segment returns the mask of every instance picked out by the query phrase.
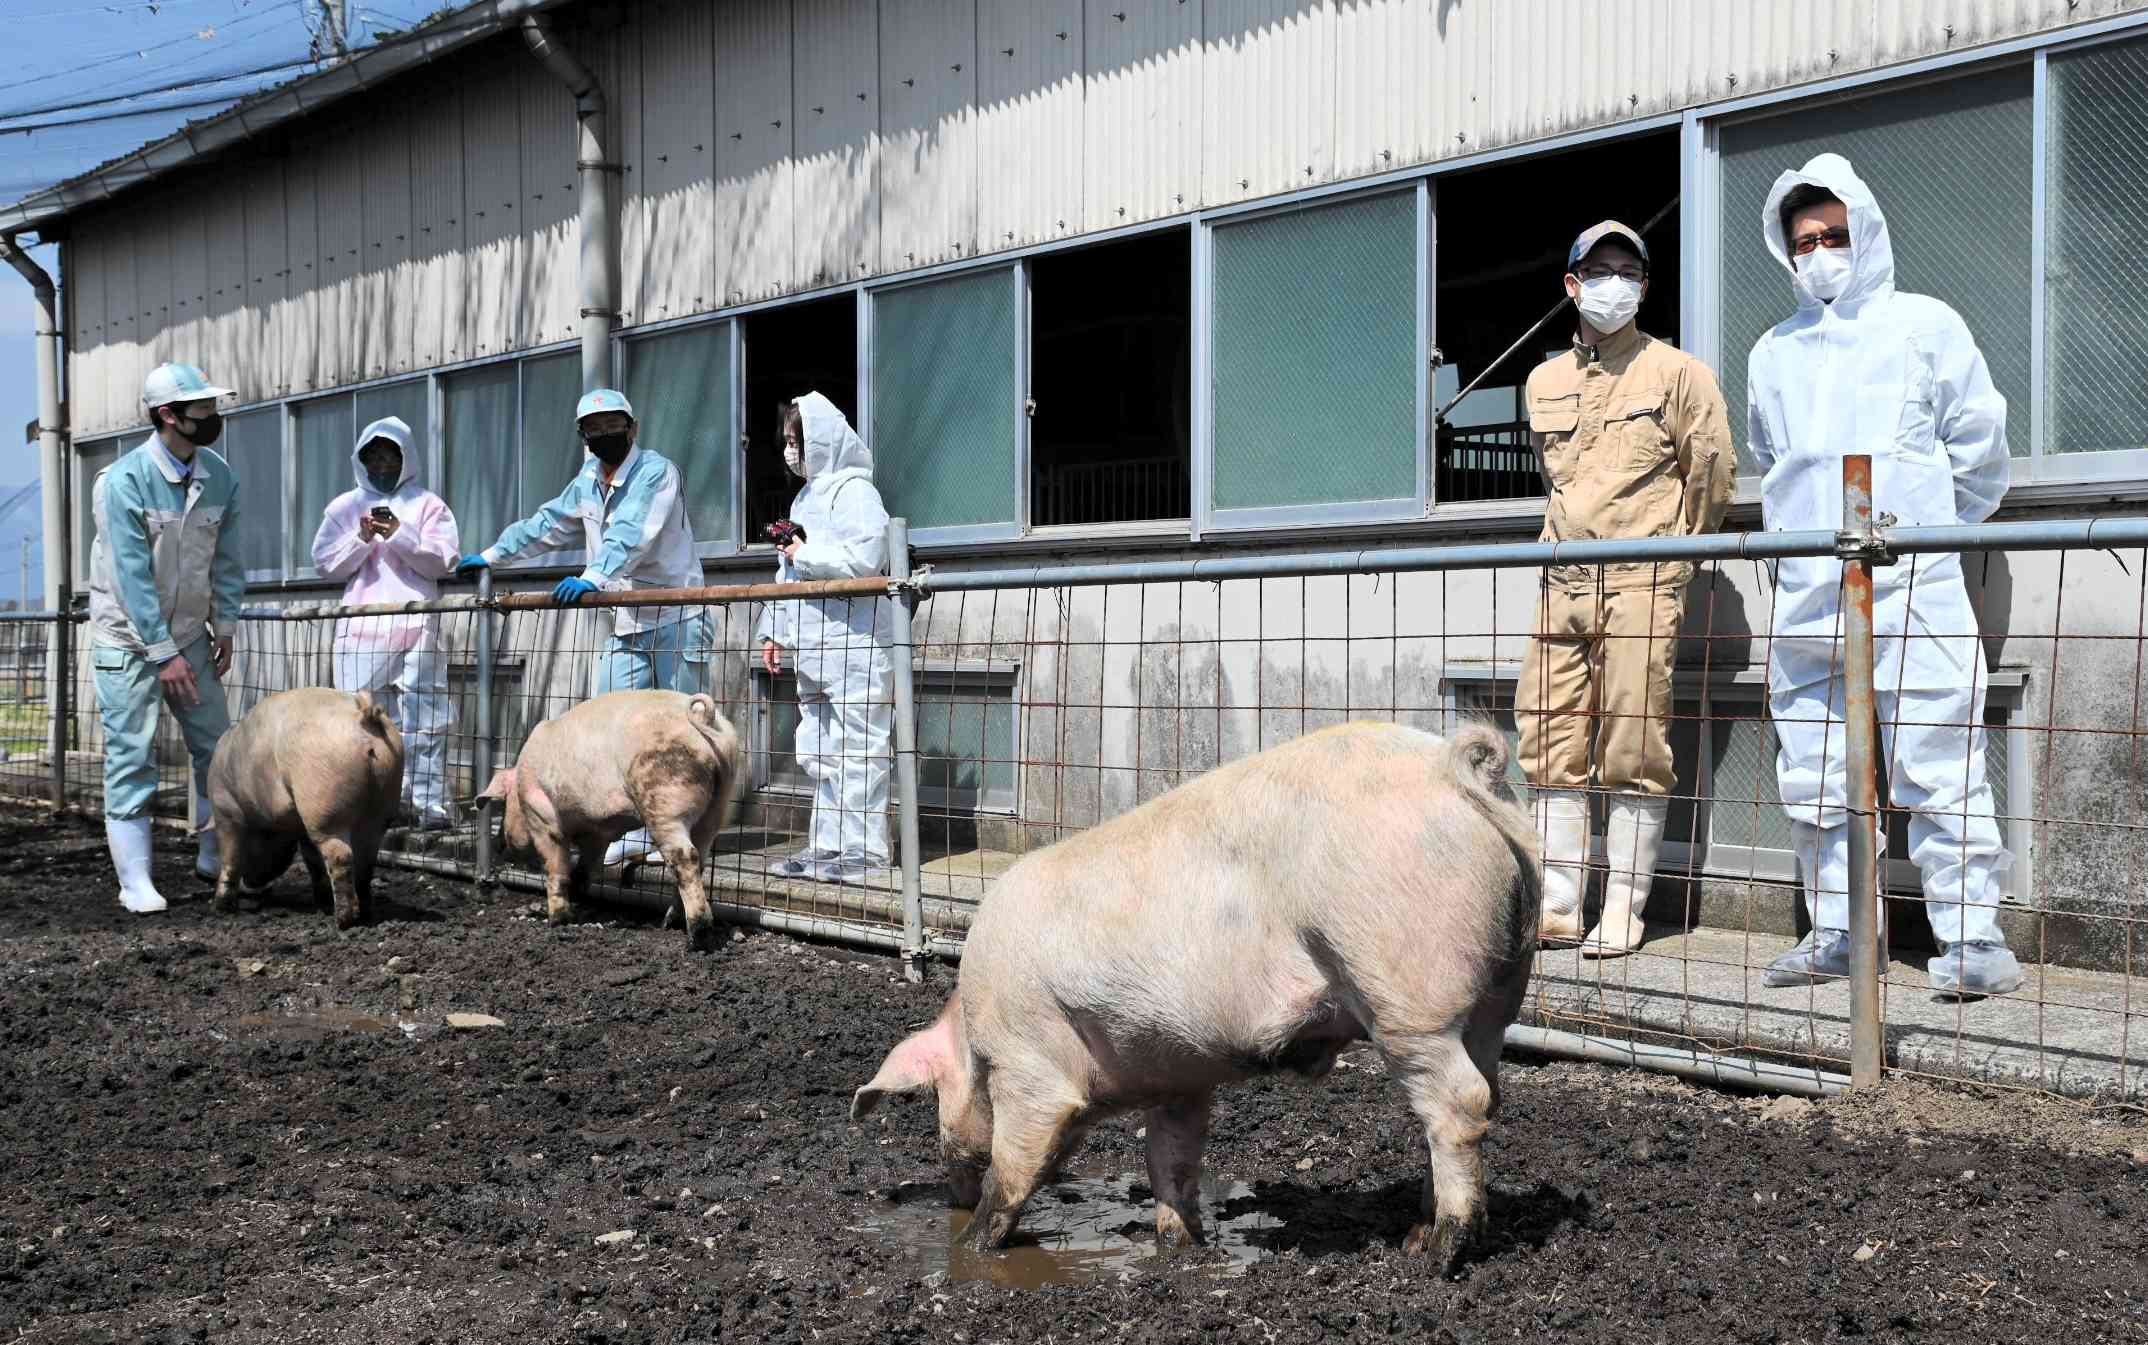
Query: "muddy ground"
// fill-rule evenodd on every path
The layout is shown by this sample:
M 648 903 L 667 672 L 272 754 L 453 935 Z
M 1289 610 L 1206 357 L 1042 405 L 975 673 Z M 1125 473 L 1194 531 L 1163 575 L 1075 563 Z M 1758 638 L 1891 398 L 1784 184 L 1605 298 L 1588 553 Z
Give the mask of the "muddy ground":
M 911 1104 L 850 1125 L 847 1098 L 906 1027 L 931 1018 L 949 982 L 911 988 L 887 958 L 758 934 L 691 958 L 680 935 L 634 919 L 555 930 L 527 916 L 527 898 L 390 874 L 379 925 L 340 938 L 287 878 L 288 904 L 219 918 L 174 848 L 159 867 L 172 912 L 146 920 L 122 914 L 94 825 L 0 811 L 0 1333 L 36 1340 L 498 1342 L 1416 1340 L 1814 1341 L 1853 1337 L 1947 1342 L 2148 1340 L 2148 1134 L 2136 1113 L 1896 1086 L 1874 1099 L 1818 1105 L 1743 1097 L 1595 1067 L 1509 1058 L 1506 1110 L 1494 1132 L 1491 1236 L 1447 1282 L 1400 1253 L 1424 1162 L 1404 1105 L 1363 1051 L 1321 1086 L 1249 1084 L 1219 1105 L 1209 1164 L 1259 1260 L 1236 1273 L 1224 1251 L 1120 1260 L 1081 1282 L 1017 1289 L 988 1281 L 1056 1274 L 1051 1255 L 946 1271 L 943 1217 L 919 1200 L 936 1176 L 930 1108 Z M 1103 1126 L 1069 1170 L 1094 1185 L 1129 1185 L 1142 1166 L 1130 1124 Z M 503 1027 L 445 1029 L 449 1012 L 496 1015 Z

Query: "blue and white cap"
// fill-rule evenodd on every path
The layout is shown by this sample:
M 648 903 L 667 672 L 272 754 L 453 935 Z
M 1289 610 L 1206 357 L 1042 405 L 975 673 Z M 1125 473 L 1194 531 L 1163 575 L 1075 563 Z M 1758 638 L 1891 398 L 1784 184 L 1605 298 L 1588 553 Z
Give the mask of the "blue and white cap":
M 145 379 L 143 394 L 144 405 L 150 408 L 223 398 L 232 394 L 232 390 L 211 384 L 201 369 L 193 365 L 169 362 L 152 370 Z
M 634 414 L 630 403 L 623 393 L 613 389 L 606 388 L 589 391 L 579 400 L 575 415 L 577 421 L 588 416 L 601 413 L 620 412 L 632 418 Z

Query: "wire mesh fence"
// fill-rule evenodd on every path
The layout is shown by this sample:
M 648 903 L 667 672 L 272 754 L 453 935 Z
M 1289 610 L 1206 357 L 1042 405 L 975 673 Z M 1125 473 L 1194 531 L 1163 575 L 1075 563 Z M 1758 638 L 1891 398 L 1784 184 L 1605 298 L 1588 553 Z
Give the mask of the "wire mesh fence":
M 2148 638 L 2148 529 L 2082 523 L 1895 534 L 1852 547 L 1820 534 L 1757 534 L 1581 551 L 1510 545 L 1012 570 L 954 570 L 832 585 L 715 588 L 562 609 L 538 594 L 454 598 L 425 614 L 297 606 L 248 612 L 226 686 L 235 720 L 276 690 L 371 680 L 411 735 L 402 825 L 389 835 L 387 861 L 542 892 L 534 858 L 498 850 L 491 814 L 476 803 L 492 767 L 513 764 L 535 728 L 610 687 L 650 684 L 708 693 L 743 744 L 740 801 L 702 866 L 719 918 L 824 934 L 918 954 L 958 955 L 971 912 L 1024 856 L 1145 803 L 1217 765 L 1333 725 L 1371 719 L 1445 732 L 1468 716 L 1491 718 L 1515 745 L 1509 777 L 1527 804 L 1566 789 L 1584 806 L 1579 928 L 1600 937 L 1540 951 L 1522 1031 L 1574 1033 L 1596 1053 L 1722 1076 L 1817 1090 L 1842 1084 L 1868 1041 L 1892 1071 L 2013 1084 L 2066 1095 L 2136 1097 L 2148 1091 L 2148 1003 L 2142 1000 L 2145 775 L 2141 671 Z M 1880 573 L 1867 758 L 1851 757 L 1855 679 L 1831 697 L 1781 685 L 1773 567 L 1796 555 Z M 58 770 L 50 751 L 51 698 L 11 700 L 3 792 L 42 800 L 60 776 L 70 805 L 97 808 L 103 767 L 92 654 L 76 627 Z M 1860 824 L 1852 780 L 1873 781 L 1871 887 L 1874 1022 L 1860 1022 L 1854 973 L 1769 985 L 1769 967 L 1861 892 L 1811 833 Z M 2023 967 L 2019 989 L 1983 998 L 1938 993 L 1932 958 L 1973 928 L 2003 942 Z M 1889 624 L 1892 601 L 1913 613 L 1944 541 L 1982 615 L 1981 631 Z M 676 900 L 673 874 L 651 856 L 601 866 L 597 894 L 662 909 Z M 1902 681 L 1903 654 L 1924 647 L 1966 649 L 1972 665 L 1936 711 Z M 187 757 L 168 719 L 158 734 L 158 814 L 187 817 Z M 1654 789 L 1660 829 L 1652 862 L 1637 864 L 1618 811 Z M 1636 949 L 1602 948 L 1621 883 L 1637 895 L 1645 934 Z M 1548 573 L 1593 617 L 1582 638 L 1549 620 Z M 1550 695 L 1553 645 L 1581 658 L 1582 693 Z M 1640 592 L 1654 617 L 1624 628 L 1601 615 L 1616 592 Z M 1840 674 L 1853 644 L 1839 627 L 1809 644 Z M 16 620 L 23 647 L 52 648 L 50 616 Z M 1570 729 L 1582 755 L 1559 777 L 1548 742 Z M 769 652 L 768 614 L 792 604 L 791 643 Z M 1637 663 L 1644 683 L 1638 696 L 1604 690 Z M 1616 769 L 1632 742 L 1663 759 Z M 1441 863 L 1433 828 L 1423 862 Z

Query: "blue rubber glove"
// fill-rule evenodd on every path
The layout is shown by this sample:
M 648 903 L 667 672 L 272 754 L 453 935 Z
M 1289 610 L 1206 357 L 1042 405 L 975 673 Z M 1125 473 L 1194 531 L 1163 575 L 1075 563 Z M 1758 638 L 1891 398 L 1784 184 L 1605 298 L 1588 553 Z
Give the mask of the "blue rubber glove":
M 489 563 L 481 553 L 473 553 L 464 556 L 458 561 L 455 567 L 455 572 L 459 574 L 467 574 L 489 568 Z
M 562 580 L 554 590 L 552 596 L 555 601 L 564 605 L 574 605 L 598 589 L 595 584 L 577 575 Z

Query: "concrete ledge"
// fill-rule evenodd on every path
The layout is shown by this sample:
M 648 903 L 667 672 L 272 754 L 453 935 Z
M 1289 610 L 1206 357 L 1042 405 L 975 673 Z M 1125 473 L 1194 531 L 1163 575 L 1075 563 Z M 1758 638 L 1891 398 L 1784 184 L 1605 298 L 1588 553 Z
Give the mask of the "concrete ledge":
M 1539 954 L 1523 1023 L 1608 1036 L 1631 1032 L 1646 1040 L 1698 1043 L 1842 1071 L 1851 1056 L 1846 984 L 1769 989 L 1760 980 L 1766 964 L 1795 941 L 1786 936 L 1705 929 L 1653 938 L 1637 956 L 1590 962 L 1568 948 Z M 1893 959 L 1885 969 L 1882 997 L 1888 1067 L 1913 1073 L 2090 1098 L 2148 1098 L 2148 986 L 2121 974 L 2028 965 L 2029 981 L 2014 995 L 1979 1001 L 1941 1001 L 1929 989 L 1922 963 Z

